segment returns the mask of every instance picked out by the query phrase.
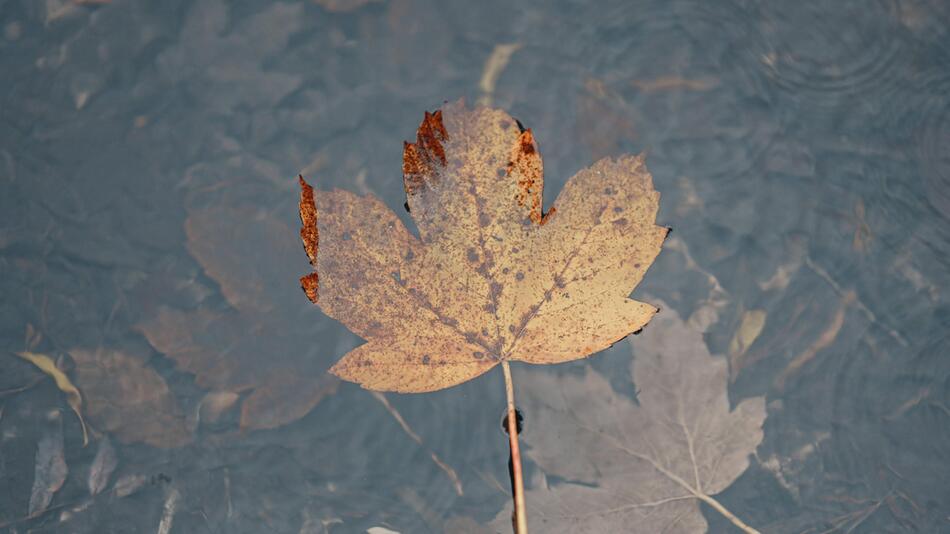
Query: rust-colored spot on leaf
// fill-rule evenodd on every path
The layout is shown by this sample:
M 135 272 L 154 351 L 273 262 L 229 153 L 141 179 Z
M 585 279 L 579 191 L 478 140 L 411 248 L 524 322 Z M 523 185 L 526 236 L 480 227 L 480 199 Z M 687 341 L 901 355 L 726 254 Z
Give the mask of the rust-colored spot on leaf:
M 318 301 L 318 291 L 319 287 L 318 278 L 318 273 L 311 273 L 300 278 L 300 283 L 302 288 L 310 301 L 316 304 Z
M 404 181 L 404 187 L 407 195 L 411 195 L 435 177 L 437 169 L 445 166 L 447 161 L 443 143 L 448 140 L 448 134 L 443 124 L 441 110 L 434 113 L 426 112 L 423 120 L 418 129 L 416 143 L 404 143 L 403 171 Z
M 518 205 L 529 207 L 529 218 L 534 222 L 540 224 L 542 220 L 542 206 L 543 168 L 542 161 L 536 147 L 536 143 L 530 129 L 523 129 L 512 148 L 508 166 L 508 175 L 517 180 L 519 192 L 517 197 Z
M 313 188 L 305 181 L 301 174 L 298 178 L 301 189 L 299 209 L 302 226 L 300 232 L 304 247 L 312 265 L 316 266 L 319 238 L 317 226 L 317 213 L 315 205 Z
M 299 208 L 299 212 L 302 224 L 300 234 L 304 248 L 310 260 L 311 265 L 317 267 L 317 260 L 319 240 L 319 235 L 317 225 L 318 217 L 314 199 L 314 190 L 305 180 L 301 174 L 298 178 L 301 189 Z M 316 272 L 301 277 L 300 282 L 302 288 L 307 296 L 313 303 L 317 303 L 318 297 L 318 276 Z

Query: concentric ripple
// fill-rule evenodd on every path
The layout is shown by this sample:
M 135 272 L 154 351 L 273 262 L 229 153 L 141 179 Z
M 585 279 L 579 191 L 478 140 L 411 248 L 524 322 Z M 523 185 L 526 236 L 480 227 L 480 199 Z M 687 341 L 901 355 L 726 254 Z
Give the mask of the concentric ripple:
M 771 50 L 760 58 L 762 66 L 767 74 L 778 86 L 795 95 L 821 105 L 835 105 L 843 98 L 874 94 L 897 80 L 896 71 L 907 48 L 900 37 L 901 13 L 896 3 L 890 0 L 835 3 L 836 9 L 829 13 L 829 3 L 816 0 L 804 2 L 773 2 L 766 6 L 763 13 L 765 28 L 763 32 L 771 41 Z

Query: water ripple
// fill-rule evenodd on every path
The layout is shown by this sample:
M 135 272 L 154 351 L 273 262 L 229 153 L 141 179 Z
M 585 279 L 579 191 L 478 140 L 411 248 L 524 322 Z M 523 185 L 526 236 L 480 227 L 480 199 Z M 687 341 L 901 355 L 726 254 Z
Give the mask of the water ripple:
M 950 94 L 950 76 L 941 71 L 941 76 L 926 80 L 921 89 L 921 94 L 926 95 L 923 108 L 920 112 L 923 122 L 916 134 L 917 154 L 927 194 L 927 198 L 933 207 L 943 214 L 945 218 L 950 219 L 950 153 L 947 149 L 950 145 L 950 103 L 946 95 Z
M 901 59 L 906 47 L 900 36 L 900 11 L 893 0 L 877 0 L 873 2 L 850 2 L 851 6 L 829 12 L 827 3 L 814 1 L 804 3 L 776 2 L 763 6 L 764 32 L 770 39 L 772 47 L 761 59 L 761 63 L 769 77 L 782 89 L 818 104 L 837 104 L 841 98 L 865 95 L 879 91 L 900 78 L 895 73 L 902 63 Z

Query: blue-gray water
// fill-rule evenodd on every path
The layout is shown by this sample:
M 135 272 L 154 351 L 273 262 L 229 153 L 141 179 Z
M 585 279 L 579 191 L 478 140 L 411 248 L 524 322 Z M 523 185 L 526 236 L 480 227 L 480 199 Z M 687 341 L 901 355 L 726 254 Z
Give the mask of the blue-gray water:
M 505 504 L 507 445 L 499 424 L 505 399 L 499 371 L 436 394 L 387 397 L 425 444 L 413 442 L 379 400 L 352 384 L 299 395 L 280 380 L 311 382 L 359 340 L 306 301 L 295 280 L 310 269 L 296 239 L 296 174 L 302 172 L 318 185 L 374 193 L 402 215 L 401 141 L 413 138 L 423 112 L 455 98 L 488 99 L 533 129 L 544 158 L 548 203 L 572 173 L 605 156 L 645 151 L 662 201 L 659 223 L 674 227 L 674 238 L 636 293 L 655 295 L 688 317 L 715 289 L 721 316 L 705 337 L 713 353 L 726 354 L 749 309 L 766 313 L 765 327 L 746 352 L 733 357 L 732 399 L 765 394 L 769 408 L 764 441 L 746 473 L 719 497 L 728 508 L 765 532 L 950 532 L 950 184 L 950 4 L 942 0 L 799 2 L 745 0 L 527 3 L 402 0 L 335 2 L 0 0 L 0 484 L 0 532 L 156 532 L 172 517 L 171 532 L 362 532 L 379 525 L 404 533 L 450 531 L 452 516 L 486 524 Z M 114 419 L 87 421 L 98 432 L 84 449 L 79 421 L 52 380 L 12 353 L 26 350 L 51 356 L 75 380 L 84 360 L 118 352 L 140 373 L 106 372 L 87 386 L 85 411 L 97 397 L 113 398 Z M 29 518 L 38 461 L 61 436 L 68 476 L 45 510 Z M 631 355 L 625 341 L 591 359 L 546 370 L 566 374 L 590 365 L 611 376 L 620 395 L 635 391 L 623 377 Z M 196 347 L 189 367 L 168 356 L 143 328 L 165 312 L 192 326 L 159 331 Z M 103 432 L 111 436 L 118 464 L 101 493 L 91 497 L 88 480 Z M 493 49 L 518 44 L 490 92 L 480 84 Z M 217 421 L 209 422 L 208 391 L 238 391 L 241 396 Z M 188 224 L 209 213 L 221 214 L 220 228 L 206 234 Z M 464 497 L 430 457 L 430 449 L 458 472 Z M 733 528 L 710 509 L 703 509 L 713 533 Z M 165 384 L 163 412 L 148 403 L 156 384 Z M 165 424 L 188 429 L 172 447 Z M 118 481 L 142 484 L 128 497 L 115 490 Z M 287 228 L 289 246 L 263 228 Z M 266 387 L 267 395 L 251 410 L 252 392 Z M 129 414 L 135 401 L 147 406 L 137 417 Z

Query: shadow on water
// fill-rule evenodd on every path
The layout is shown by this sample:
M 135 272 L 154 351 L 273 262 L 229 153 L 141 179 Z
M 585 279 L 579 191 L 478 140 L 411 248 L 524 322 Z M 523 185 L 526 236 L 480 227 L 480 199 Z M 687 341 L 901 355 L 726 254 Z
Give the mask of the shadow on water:
M 0 529 L 13 532 L 361 532 L 380 526 L 399 532 L 482 532 L 507 501 L 507 444 L 498 424 L 505 403 L 500 374 L 491 373 L 449 390 L 414 396 L 388 395 L 389 408 L 364 390 L 329 379 L 324 370 L 360 340 L 312 306 L 296 286 L 309 267 L 297 241 L 296 174 L 319 185 L 375 194 L 403 218 L 402 139 L 411 139 L 423 112 L 460 97 L 504 108 L 533 130 L 545 159 L 548 205 L 571 174 L 602 157 L 645 151 L 663 202 L 658 220 L 676 233 L 636 293 L 655 295 L 686 317 L 714 301 L 717 316 L 703 332 L 710 351 L 730 360 L 730 399 L 766 396 L 765 437 L 744 475 L 718 497 L 731 510 L 765 532 L 942 532 L 950 528 L 947 443 L 950 438 L 950 297 L 950 99 L 950 9 L 940 0 L 787 3 L 746 0 L 522 4 L 389 0 L 97 2 L 11 0 L 0 4 L 0 288 L 0 334 L 6 354 L 0 357 Z M 576 375 L 591 367 L 606 375 L 619 395 L 637 394 L 628 377 L 630 349 L 624 341 L 594 358 L 544 370 L 555 375 Z M 47 355 L 83 392 L 82 412 L 93 432 L 88 447 L 66 394 L 17 351 Z M 712 509 L 702 509 L 713 533 L 733 528 Z M 486 62 L 495 49 L 509 45 L 507 64 Z M 527 478 L 537 484 L 541 470 L 529 461 Z M 458 474 L 457 484 L 433 455 Z

